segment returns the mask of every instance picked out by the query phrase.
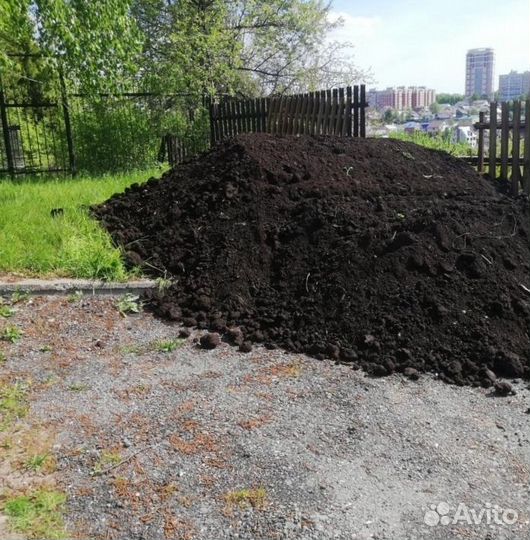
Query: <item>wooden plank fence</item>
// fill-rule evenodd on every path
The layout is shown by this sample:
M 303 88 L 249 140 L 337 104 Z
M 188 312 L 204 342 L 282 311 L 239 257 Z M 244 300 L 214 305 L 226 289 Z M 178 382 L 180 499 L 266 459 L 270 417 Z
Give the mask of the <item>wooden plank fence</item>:
M 242 100 L 223 99 L 218 103 L 210 103 L 210 134 L 212 144 L 240 133 L 249 133 L 264 132 L 285 135 L 291 134 L 332 135 L 355 137 L 366 137 L 366 125 L 365 108 L 367 107 L 365 85 L 338 88 L 301 94 Z
M 530 99 L 525 101 L 504 102 L 500 103 L 501 113 L 498 118 L 498 102 L 491 102 L 488 118 L 484 112 L 480 113 L 479 122 L 474 125 L 478 132 L 478 152 L 477 165 L 479 173 L 486 174 L 493 180 L 498 178 L 510 182 L 512 194 L 516 196 L 522 191 L 530 196 Z M 486 156 L 485 145 L 485 133 L 489 135 L 489 148 Z M 524 149 L 521 153 L 521 151 L 523 139 Z

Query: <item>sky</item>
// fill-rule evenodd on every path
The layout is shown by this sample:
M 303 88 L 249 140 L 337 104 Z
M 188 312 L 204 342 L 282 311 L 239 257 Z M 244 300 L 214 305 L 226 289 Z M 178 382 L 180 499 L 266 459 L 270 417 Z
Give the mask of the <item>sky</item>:
M 432 87 L 438 92 L 463 93 L 465 78 L 465 56 L 468 48 L 493 47 L 496 55 L 495 78 L 495 90 L 498 86 L 498 75 L 507 73 L 511 70 L 522 71 L 530 70 L 530 0 L 484 0 L 480 1 L 452 0 L 332 0 L 331 17 L 335 19 L 340 16 L 344 21 L 343 27 L 333 31 L 331 38 L 338 41 L 351 42 L 354 46 L 352 54 L 357 67 L 364 69 L 371 69 L 375 83 L 368 86 L 382 88 L 401 85 L 410 86 L 418 85 Z

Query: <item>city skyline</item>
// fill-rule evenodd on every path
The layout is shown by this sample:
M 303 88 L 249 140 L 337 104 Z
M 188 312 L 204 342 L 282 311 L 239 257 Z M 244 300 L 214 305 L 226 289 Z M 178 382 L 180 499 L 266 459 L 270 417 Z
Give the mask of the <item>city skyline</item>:
M 373 0 L 368 4 L 343 0 L 334 0 L 332 7 L 331 20 L 341 17 L 345 25 L 333 32 L 332 39 L 344 42 L 350 42 L 355 46 L 353 53 L 357 66 L 362 69 L 372 68 L 374 79 L 371 85 L 380 88 L 404 85 L 433 87 L 440 93 L 465 93 L 466 56 L 468 49 L 483 48 L 494 48 L 496 57 L 494 89 L 498 87 L 498 76 L 513 70 L 521 72 L 530 70 L 530 50 L 528 42 L 528 26 L 530 18 L 530 2 L 526 0 L 506 0 L 501 7 L 492 3 L 474 6 L 454 0 L 449 0 L 442 4 L 433 0 L 399 0 Z

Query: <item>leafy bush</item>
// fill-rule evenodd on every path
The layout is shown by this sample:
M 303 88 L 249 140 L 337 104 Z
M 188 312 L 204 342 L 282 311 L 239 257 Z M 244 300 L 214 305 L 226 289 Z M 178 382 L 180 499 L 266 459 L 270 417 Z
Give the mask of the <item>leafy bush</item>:
M 208 143 L 208 111 L 201 107 L 186 113 L 181 103 L 173 103 L 170 97 L 155 96 L 143 98 L 108 98 L 78 102 L 72 109 L 72 126 L 77 166 L 79 170 L 91 173 L 111 172 L 150 168 L 157 164 L 163 138 L 167 134 L 178 136 L 191 154 L 204 150 Z
M 101 100 L 85 105 L 73 114 L 72 121 L 77 166 L 79 170 L 95 173 L 147 168 L 155 164 L 160 142 L 152 132 L 148 112 L 140 109 L 135 103 L 131 103 L 111 100 Z

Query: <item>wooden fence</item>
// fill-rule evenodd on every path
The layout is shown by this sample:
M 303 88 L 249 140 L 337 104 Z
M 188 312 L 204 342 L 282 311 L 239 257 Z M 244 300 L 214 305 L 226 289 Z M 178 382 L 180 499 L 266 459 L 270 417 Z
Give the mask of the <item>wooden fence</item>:
M 492 180 L 498 177 L 497 171 L 500 166 L 500 179 L 511 182 L 511 191 L 513 195 L 518 195 L 522 189 L 526 194 L 530 194 L 530 99 L 524 102 L 518 101 L 501 103 L 501 114 L 498 118 L 498 102 L 491 102 L 488 118 L 484 112 L 480 113 L 479 122 L 474 126 L 478 131 L 478 153 L 477 166 L 479 172 L 485 174 L 487 165 L 487 173 Z M 489 135 L 489 146 L 487 155 L 485 149 L 485 133 Z M 524 148 L 521 153 L 522 140 Z M 524 110 L 524 120 L 522 115 Z
M 356 86 L 294 95 L 243 100 L 225 99 L 210 105 L 210 123 L 212 144 L 240 133 L 255 132 L 265 132 L 285 135 L 289 134 L 334 135 L 350 137 L 366 137 L 366 125 L 365 110 L 367 106 L 365 94 L 365 85 Z

